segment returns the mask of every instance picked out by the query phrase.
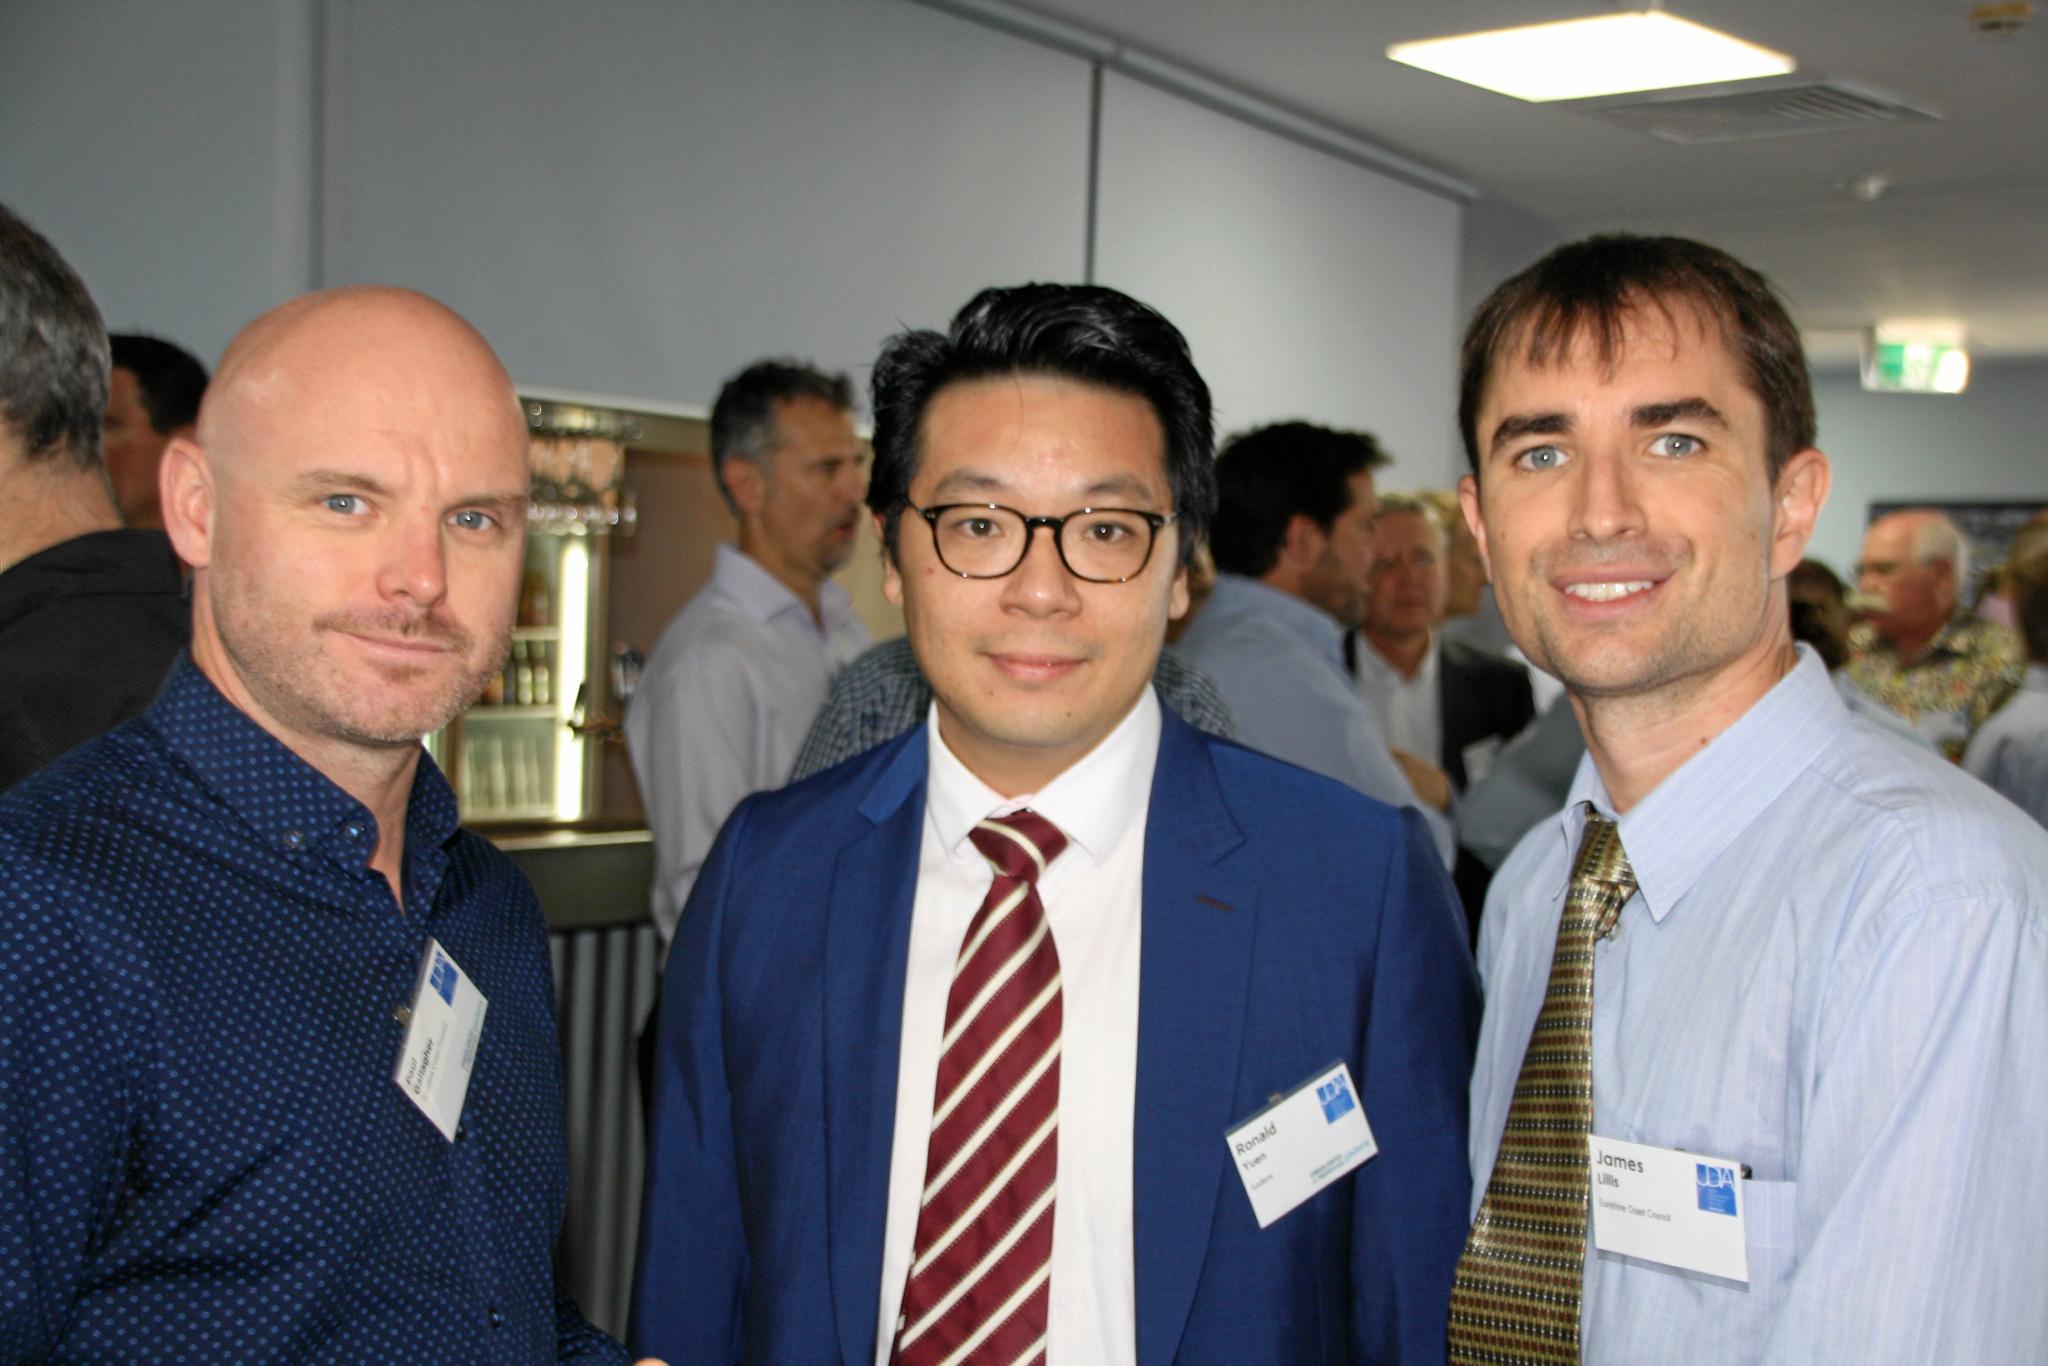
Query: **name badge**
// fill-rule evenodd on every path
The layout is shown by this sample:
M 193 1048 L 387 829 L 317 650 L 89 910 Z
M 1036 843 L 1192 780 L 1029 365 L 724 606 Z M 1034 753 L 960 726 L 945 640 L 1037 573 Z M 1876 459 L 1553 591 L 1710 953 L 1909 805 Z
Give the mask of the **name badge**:
M 448 1140 L 453 1141 L 464 1104 L 488 1001 L 438 942 L 429 938 L 393 1080 Z
M 1748 1279 L 1741 1168 L 1735 1161 L 1595 1136 L 1589 1137 L 1594 1240 L 1596 1249 L 1747 1284 Z
M 1226 1133 L 1225 1137 L 1260 1227 L 1263 1229 L 1376 1154 L 1376 1144 L 1346 1065 L 1341 1060 Z

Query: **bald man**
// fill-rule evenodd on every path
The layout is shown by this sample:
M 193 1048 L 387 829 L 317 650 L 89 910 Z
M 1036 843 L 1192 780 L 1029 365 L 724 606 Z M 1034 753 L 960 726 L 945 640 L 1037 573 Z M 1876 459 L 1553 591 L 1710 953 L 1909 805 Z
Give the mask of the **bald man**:
M 1851 630 L 1849 677 L 1864 693 L 1898 714 L 1952 760 L 1959 759 L 1973 734 L 2017 689 L 2024 671 L 2023 653 L 2016 634 L 1961 607 L 1960 598 L 1969 578 L 1969 543 L 1951 520 L 1933 509 L 1911 509 L 1881 516 L 1868 528 L 1857 570 L 1860 590 L 1882 600 L 1884 608 Z
M 457 826 L 454 795 L 419 743 L 478 694 L 506 657 L 522 557 L 528 482 L 524 428 L 507 377 L 482 337 L 435 301 L 399 290 L 355 289 L 302 297 L 257 321 L 232 344 L 204 403 L 196 435 L 169 443 L 159 476 L 167 532 L 193 574 L 193 643 L 148 711 L 0 798 L 0 1332 L 0 1360 L 234 1361 L 623 1361 L 555 1287 L 551 1261 L 566 1185 L 548 941 L 531 889 L 503 856 Z

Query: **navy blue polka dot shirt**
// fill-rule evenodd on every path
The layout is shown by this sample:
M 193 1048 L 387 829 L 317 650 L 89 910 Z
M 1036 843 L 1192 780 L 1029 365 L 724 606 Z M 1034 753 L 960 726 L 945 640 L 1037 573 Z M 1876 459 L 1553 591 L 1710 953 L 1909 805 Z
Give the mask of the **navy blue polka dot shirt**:
M 566 1196 L 562 1095 L 547 935 L 530 887 L 504 856 L 458 826 L 452 791 L 424 756 L 409 800 L 401 903 L 366 862 L 378 839 L 372 814 L 231 705 L 183 658 L 149 711 L 0 796 L 0 1361 L 274 1363 L 623 1362 L 624 1354 L 556 1291 L 551 1255 Z M 430 935 L 460 964 L 489 1002 L 457 1138 L 448 1142 L 393 1082 L 409 1005 Z

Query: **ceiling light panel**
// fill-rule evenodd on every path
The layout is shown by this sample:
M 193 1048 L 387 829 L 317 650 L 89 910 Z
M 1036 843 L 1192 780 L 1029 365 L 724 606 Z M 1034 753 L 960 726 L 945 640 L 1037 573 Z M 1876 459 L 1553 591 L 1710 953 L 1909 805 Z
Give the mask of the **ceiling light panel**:
M 1546 102 L 1780 76 L 1797 69 L 1791 57 L 1662 12 L 1614 14 L 1398 44 L 1386 50 L 1392 60 L 1527 101 Z

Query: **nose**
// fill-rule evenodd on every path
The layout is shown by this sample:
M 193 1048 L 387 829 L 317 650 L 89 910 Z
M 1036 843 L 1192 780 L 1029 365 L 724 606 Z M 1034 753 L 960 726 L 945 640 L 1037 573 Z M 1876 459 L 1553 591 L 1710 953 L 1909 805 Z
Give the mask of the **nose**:
M 1061 559 L 1052 529 L 1044 526 L 1034 526 L 1027 529 L 1030 540 L 1022 561 L 1003 581 L 1002 603 L 1005 609 L 1042 617 L 1069 615 L 1079 610 L 1080 602 L 1076 581 Z
M 447 551 L 440 517 L 428 511 L 395 521 L 386 538 L 379 570 L 378 592 L 387 600 L 407 600 L 420 607 L 430 607 L 440 602 L 447 593 Z
M 856 504 L 861 502 L 865 496 L 867 481 L 867 469 L 862 461 L 850 461 L 841 474 L 838 489 L 840 496 L 846 501 Z
M 1641 532 L 1645 525 L 1635 473 L 1626 459 L 1595 451 L 1583 451 L 1574 463 L 1577 473 L 1572 529 L 1575 536 L 1593 540 L 1608 540 Z

